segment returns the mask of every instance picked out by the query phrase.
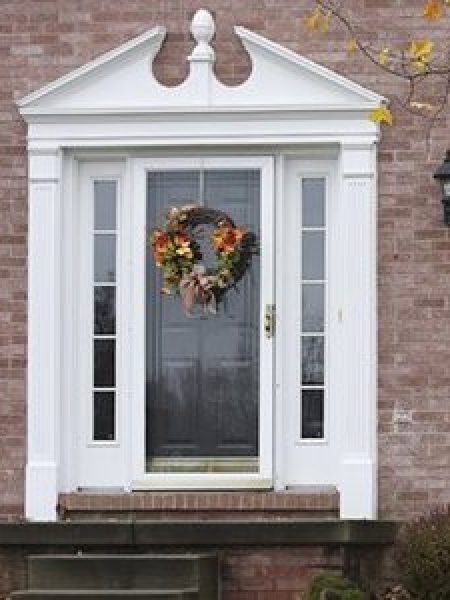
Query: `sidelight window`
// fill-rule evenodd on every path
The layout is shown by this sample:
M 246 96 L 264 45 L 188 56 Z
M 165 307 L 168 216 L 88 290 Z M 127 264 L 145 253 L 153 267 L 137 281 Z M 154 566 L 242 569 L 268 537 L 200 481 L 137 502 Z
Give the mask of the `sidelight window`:
M 116 347 L 117 343 L 116 318 L 117 272 L 117 237 L 118 233 L 117 212 L 117 180 L 95 180 L 93 184 L 93 288 L 93 327 L 92 331 L 93 349 L 93 383 L 92 406 L 92 440 L 97 441 L 114 441 L 116 437 Z
M 302 439 L 324 439 L 325 403 L 325 375 L 326 321 L 325 316 L 326 294 L 326 221 L 325 178 L 304 177 L 301 182 L 301 328 L 301 422 L 300 427 Z

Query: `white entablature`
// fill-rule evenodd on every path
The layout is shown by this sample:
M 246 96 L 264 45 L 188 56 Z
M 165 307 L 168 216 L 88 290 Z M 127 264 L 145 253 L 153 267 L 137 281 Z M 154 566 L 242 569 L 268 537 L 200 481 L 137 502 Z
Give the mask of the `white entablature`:
M 214 23 L 210 14 L 204 9 L 196 13 L 191 26 L 191 32 L 197 44 L 189 57 L 190 71 L 186 80 L 177 87 L 166 87 L 158 82 L 153 75 L 153 62 L 167 34 L 164 27 L 156 27 L 36 91 L 19 101 L 20 112 L 30 124 L 47 123 L 51 114 L 51 124 L 72 122 L 83 123 L 81 116 L 95 118 L 117 115 L 134 120 L 153 119 L 171 120 L 169 113 L 190 113 L 223 115 L 232 114 L 241 121 L 236 113 L 268 113 L 273 117 L 282 112 L 296 113 L 296 120 L 322 118 L 324 111 L 341 122 L 349 119 L 352 112 L 353 135 L 359 134 L 376 136 L 377 126 L 367 120 L 367 112 L 385 101 L 381 96 L 243 27 L 235 26 L 235 31 L 250 56 L 252 68 L 249 78 L 239 86 L 226 86 L 216 78 L 213 68 L 215 56 L 210 43 L 214 33 Z M 315 129 L 318 135 L 331 134 L 329 122 L 324 130 L 319 124 Z M 299 123 L 298 134 L 313 133 L 315 126 L 306 128 Z M 30 140 L 43 132 L 30 130 Z M 356 122 L 355 113 L 360 117 L 361 122 Z M 266 133 L 272 133 L 269 122 Z M 158 138 L 158 127 L 154 132 Z M 48 129 L 44 138 L 51 133 Z

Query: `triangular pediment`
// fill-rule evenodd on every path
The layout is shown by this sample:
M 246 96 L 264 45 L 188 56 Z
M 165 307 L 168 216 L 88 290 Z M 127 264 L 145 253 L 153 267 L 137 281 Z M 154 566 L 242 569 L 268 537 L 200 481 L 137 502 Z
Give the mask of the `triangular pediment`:
M 186 80 L 177 87 L 166 87 L 155 79 L 152 68 L 154 59 L 164 41 L 166 33 L 164 27 L 156 27 L 38 90 L 18 102 L 22 115 L 75 114 L 109 114 L 176 111 L 293 110 L 311 111 L 326 110 L 369 110 L 385 101 L 383 97 L 243 27 L 234 28 L 250 56 L 252 68 L 249 78 L 239 86 L 226 86 L 216 78 L 213 70 L 214 52 L 209 44 L 214 33 L 214 24 L 208 11 L 198 11 L 190 27 L 197 44 L 189 58 L 191 69 Z

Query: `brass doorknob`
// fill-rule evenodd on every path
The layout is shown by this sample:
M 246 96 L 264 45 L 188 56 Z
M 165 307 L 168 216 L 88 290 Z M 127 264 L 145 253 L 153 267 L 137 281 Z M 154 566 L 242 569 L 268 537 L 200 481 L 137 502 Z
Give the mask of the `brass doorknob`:
M 264 329 L 266 338 L 270 339 L 270 338 L 274 337 L 275 333 L 275 304 L 266 304 L 264 316 Z

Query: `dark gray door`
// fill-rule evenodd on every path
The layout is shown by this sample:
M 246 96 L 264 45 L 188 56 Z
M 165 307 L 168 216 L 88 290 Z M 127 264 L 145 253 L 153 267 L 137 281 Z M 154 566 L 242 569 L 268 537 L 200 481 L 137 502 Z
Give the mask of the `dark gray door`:
M 221 464 L 220 470 L 240 470 L 234 466 L 258 457 L 259 354 L 260 264 L 258 256 L 253 259 L 252 266 L 238 285 L 238 289 L 229 291 L 217 315 L 186 317 L 178 297 L 161 296 L 161 274 L 154 264 L 151 249 L 147 255 L 146 369 L 146 436 L 147 470 L 214 470 L 214 463 Z M 259 237 L 260 221 L 260 172 L 256 170 L 208 170 L 204 171 L 161 171 L 148 173 L 147 210 L 147 224 L 149 230 L 163 223 L 167 212 L 173 205 L 178 207 L 196 202 L 225 211 L 238 224 L 245 225 Z M 207 267 L 214 263 L 207 239 L 202 246 Z M 179 467 L 183 458 L 190 467 Z

